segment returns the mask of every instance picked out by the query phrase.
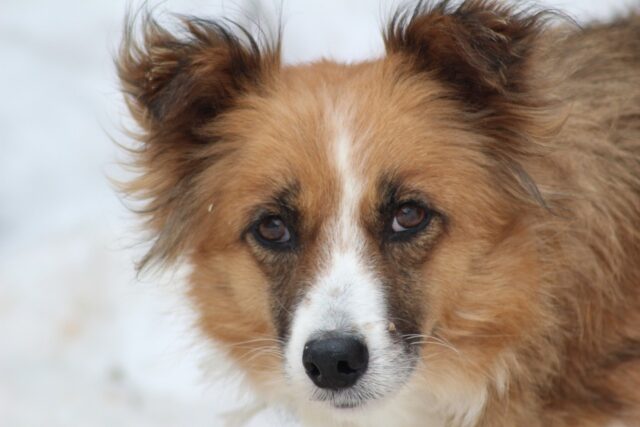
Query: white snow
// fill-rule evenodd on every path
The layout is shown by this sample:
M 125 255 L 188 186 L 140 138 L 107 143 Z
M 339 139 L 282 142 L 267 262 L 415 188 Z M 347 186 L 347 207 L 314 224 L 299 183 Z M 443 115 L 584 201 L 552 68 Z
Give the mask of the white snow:
M 192 332 L 188 309 L 182 300 L 180 275 L 136 281 L 132 262 L 143 250 L 136 244 L 135 221 L 119 200 L 105 176 L 123 177 L 118 161 L 124 156 L 110 140 L 127 141 L 121 130 L 130 123 L 122 106 L 111 58 L 116 49 L 127 0 L 111 0 L 2 0 L 0 7 L 0 426 L 221 426 L 221 413 L 251 400 L 222 359 Z M 351 62 L 381 53 L 379 27 L 392 8 L 393 0 L 286 0 L 283 5 L 285 54 L 287 61 L 308 61 L 323 55 Z M 160 10 L 209 16 L 240 16 L 240 20 L 274 20 L 280 1 L 166 0 L 159 3 Z M 601 2 L 570 0 L 546 1 L 574 13 L 578 18 L 605 17 L 624 9 L 625 0 Z M 280 414 L 273 410 L 260 412 L 250 424 L 254 427 L 284 425 Z M 204 359 L 221 375 L 204 374 L 200 366 Z

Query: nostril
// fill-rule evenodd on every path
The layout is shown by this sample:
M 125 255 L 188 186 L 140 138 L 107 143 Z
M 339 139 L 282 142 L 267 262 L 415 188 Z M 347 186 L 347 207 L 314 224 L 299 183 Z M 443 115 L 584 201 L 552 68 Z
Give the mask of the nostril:
M 357 369 L 352 369 L 347 361 L 339 361 L 337 365 L 337 368 L 338 372 L 344 374 L 348 375 L 353 374 L 357 372 Z
M 317 377 L 320 375 L 320 371 L 317 366 L 312 363 L 308 362 L 306 362 L 305 364 L 304 362 L 304 367 L 307 374 L 312 377 Z

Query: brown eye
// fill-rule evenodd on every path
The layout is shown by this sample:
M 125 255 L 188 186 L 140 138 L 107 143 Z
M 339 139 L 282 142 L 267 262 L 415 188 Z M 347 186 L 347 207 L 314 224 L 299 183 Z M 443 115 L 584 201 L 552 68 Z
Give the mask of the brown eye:
M 425 209 L 413 203 L 407 203 L 400 206 L 395 213 L 392 224 L 392 230 L 395 232 L 401 232 L 415 229 L 423 225 L 428 218 L 428 215 Z
M 276 216 L 268 216 L 260 221 L 256 229 L 257 234 L 259 238 L 268 243 L 287 243 L 291 238 L 289 230 L 281 218 Z

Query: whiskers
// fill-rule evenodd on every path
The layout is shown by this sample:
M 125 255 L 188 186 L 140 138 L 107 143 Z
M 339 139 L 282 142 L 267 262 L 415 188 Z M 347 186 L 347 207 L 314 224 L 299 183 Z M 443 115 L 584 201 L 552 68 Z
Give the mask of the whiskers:
M 284 360 L 284 354 L 283 349 L 285 344 L 283 340 L 270 337 L 261 337 L 243 341 L 237 342 L 227 345 L 227 349 L 241 354 L 236 357 L 236 361 L 242 363 L 250 364 L 262 358 L 276 359 L 274 360 L 279 361 Z
M 402 338 L 409 342 L 409 346 L 422 346 L 433 345 L 437 346 L 442 347 L 453 352 L 458 356 L 462 355 L 461 351 L 455 347 L 452 343 L 442 337 L 438 337 L 434 335 L 416 334 L 402 334 Z
M 285 344 L 283 340 L 270 337 L 261 337 L 243 341 L 237 342 L 227 345 L 227 349 L 236 353 L 235 358 L 235 362 L 241 364 L 250 365 L 250 372 L 260 377 L 261 386 L 273 390 L 280 390 L 287 385 L 284 373 L 282 369 L 285 358 L 284 349 Z
M 282 339 L 274 338 L 264 336 L 266 337 L 260 337 L 244 341 L 236 342 L 232 344 L 227 345 L 227 347 L 239 347 L 246 346 L 257 343 L 270 343 L 282 347 L 286 344 Z

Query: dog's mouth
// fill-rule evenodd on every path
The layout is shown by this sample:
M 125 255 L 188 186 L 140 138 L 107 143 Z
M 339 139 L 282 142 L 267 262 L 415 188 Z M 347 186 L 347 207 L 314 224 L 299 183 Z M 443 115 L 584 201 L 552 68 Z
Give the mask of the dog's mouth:
M 366 405 L 367 401 L 362 400 L 364 401 L 352 402 L 332 402 L 332 406 L 337 409 L 342 410 L 354 410 Z
M 398 392 L 407 382 L 409 378 L 396 378 L 397 382 L 391 382 L 383 386 L 378 383 L 376 387 L 372 387 L 368 384 L 359 384 L 349 389 L 343 390 L 322 390 L 316 389 L 313 394 L 312 400 L 325 406 L 345 414 L 363 409 L 382 401 Z
M 339 393 L 331 396 L 327 396 L 323 398 L 315 399 L 318 402 L 325 404 L 331 408 L 343 412 L 354 411 L 365 407 L 375 401 L 380 399 L 382 397 L 370 397 L 347 395 L 341 396 Z

